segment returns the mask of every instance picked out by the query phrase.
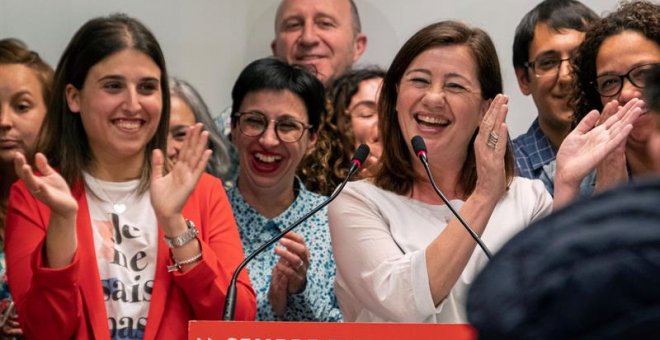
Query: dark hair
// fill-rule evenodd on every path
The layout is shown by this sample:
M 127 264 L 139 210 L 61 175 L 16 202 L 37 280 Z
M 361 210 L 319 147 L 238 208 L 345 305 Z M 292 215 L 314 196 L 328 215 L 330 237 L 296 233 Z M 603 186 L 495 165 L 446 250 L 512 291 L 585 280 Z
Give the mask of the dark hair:
M 162 95 L 162 113 L 156 132 L 145 148 L 145 160 L 140 180 L 140 191 L 147 191 L 151 174 L 151 158 L 152 150 L 157 148 L 167 155 L 166 147 L 168 132 L 170 101 L 168 78 L 162 51 L 155 37 L 141 22 L 124 14 L 115 14 L 105 17 L 98 17 L 87 22 L 76 32 L 66 48 L 57 66 L 53 91 L 54 95 L 48 106 L 48 112 L 38 139 L 37 150 L 46 154 L 52 164 L 59 167 L 61 173 L 70 186 L 81 177 L 81 171 L 87 169 L 94 160 L 80 116 L 71 112 L 65 96 L 66 86 L 70 84 L 80 90 L 83 86 L 89 70 L 104 59 L 118 52 L 128 49 L 135 49 L 147 55 L 159 66 L 161 73 L 160 83 Z
M 204 126 L 204 130 L 209 133 L 208 146 L 213 152 L 206 166 L 206 171 L 214 176 L 222 179 L 225 184 L 231 184 L 235 181 L 237 174 L 235 163 L 235 152 L 231 143 L 226 137 L 219 132 L 217 126 L 214 122 L 207 105 L 196 89 L 189 82 L 171 76 L 169 85 L 171 97 L 176 97 L 181 99 L 191 110 L 194 116 L 195 122 L 201 122 Z
M 25 43 L 15 38 L 0 39 L 0 64 L 21 64 L 35 71 L 35 73 L 41 85 L 42 91 L 42 95 L 44 103 L 48 103 L 52 96 L 53 77 L 54 71 L 46 62 L 42 60 L 38 53 L 31 51 Z
M 603 107 L 600 96 L 596 90 L 594 83 L 596 79 L 596 59 L 603 41 L 607 38 L 621 33 L 625 31 L 635 31 L 640 33 L 650 40 L 660 45 L 660 5 L 644 1 L 637 1 L 629 3 L 624 3 L 615 12 L 611 13 L 593 25 L 586 34 L 585 39 L 578 49 L 574 61 L 573 68 L 575 75 L 573 104 L 575 108 L 574 124 L 576 124 L 589 112 L 594 109 L 601 111 Z
M 558 32 L 564 29 L 570 29 L 585 32 L 590 24 L 598 20 L 598 15 L 592 10 L 580 2 L 575 0 L 545 0 L 537 5 L 522 18 L 516 29 L 513 46 L 513 62 L 514 68 L 519 69 L 525 68 L 525 63 L 529 61 L 529 52 L 530 46 L 534 38 L 535 27 L 541 23 L 547 24 L 553 30 Z M 529 73 L 525 73 L 527 77 Z
M 655 112 L 656 114 L 660 114 L 660 64 L 656 64 L 651 68 L 646 76 L 645 86 L 644 93 L 644 97 L 645 103 L 648 109 Z
M 269 57 L 256 60 L 245 67 L 236 81 L 232 90 L 232 112 L 238 112 L 245 96 L 249 93 L 267 90 L 280 91 L 290 91 L 302 100 L 306 108 L 309 122 L 312 127 L 310 131 L 314 133 L 318 130 L 321 117 L 325 112 L 325 96 L 323 84 L 312 74 L 300 67 L 288 64 L 273 58 Z M 232 128 L 236 126 L 237 119 L 232 114 L 231 121 Z
M 375 174 L 375 184 L 384 189 L 400 194 L 405 194 L 409 192 L 418 175 L 413 170 L 412 159 L 408 146 L 408 141 L 404 140 L 398 120 L 396 108 L 398 84 L 409 65 L 417 56 L 429 49 L 442 46 L 467 46 L 475 60 L 482 99 L 488 100 L 503 92 L 502 79 L 497 54 L 492 41 L 486 32 L 478 28 L 472 28 L 455 21 L 442 21 L 428 26 L 415 33 L 403 46 L 396 55 L 384 79 L 379 102 L 379 129 L 384 147 L 380 160 L 382 164 Z M 476 162 L 473 144 L 479 129 L 476 130 L 467 149 L 467 157 L 461 172 L 460 183 L 466 195 L 470 195 L 475 188 L 477 179 Z M 508 184 L 512 180 L 514 172 L 514 163 L 511 144 L 507 143 L 505 158 L 505 167 Z
M 332 87 L 329 91 L 329 98 L 333 106 L 333 122 L 338 130 L 342 151 L 332 155 L 330 162 L 333 172 L 337 177 L 342 178 L 346 176 L 351 162 L 351 158 L 355 150 L 355 139 L 350 116 L 347 111 L 354 96 L 358 93 L 360 84 L 364 81 L 375 79 L 381 79 L 385 77 L 386 72 L 379 67 L 374 66 L 357 69 L 352 69 L 333 82 Z

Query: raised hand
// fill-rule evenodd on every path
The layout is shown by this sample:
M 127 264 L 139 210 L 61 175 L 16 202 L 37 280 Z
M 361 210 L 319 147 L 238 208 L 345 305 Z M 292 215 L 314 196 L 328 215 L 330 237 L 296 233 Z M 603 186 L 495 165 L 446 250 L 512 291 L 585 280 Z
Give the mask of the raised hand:
M 167 175 L 163 175 L 165 162 L 163 153 L 159 150 L 154 150 L 152 158 L 152 175 L 150 189 L 151 202 L 161 227 L 166 228 L 169 223 L 163 223 L 177 217 L 181 212 L 183 206 L 196 185 L 205 169 L 207 163 L 212 151 L 207 148 L 208 132 L 202 130 L 202 123 L 197 123 L 188 130 L 182 147 L 178 155 L 177 161 Z
M 506 178 L 504 157 L 508 140 L 508 131 L 505 121 L 508 110 L 508 97 L 499 93 L 493 100 L 481 123 L 478 134 L 475 140 L 474 145 L 478 180 L 474 193 L 480 193 L 494 201 L 498 201 L 503 194 L 506 188 Z
M 604 106 L 602 115 L 595 110 L 586 115 L 574 130 L 565 138 L 560 147 L 556 157 L 557 167 L 555 178 L 555 207 L 561 206 L 574 198 L 579 191 L 579 187 L 581 180 L 597 167 L 602 164 L 605 159 L 616 154 L 615 150 L 624 147 L 626 139 L 632 128 L 632 124 L 637 118 L 641 112 L 642 101 L 634 98 L 621 108 L 617 101 L 613 101 Z M 612 166 L 611 163 L 604 166 Z M 625 163 L 622 167 L 625 171 Z M 600 119 L 601 123 L 597 125 Z
M 27 162 L 25 156 L 17 152 L 14 161 L 15 171 L 19 178 L 23 180 L 28 188 L 34 196 L 48 206 L 51 210 L 51 214 L 58 215 L 61 217 L 75 217 L 78 210 L 78 206 L 77 202 L 72 195 L 69 187 L 61 175 L 49 166 L 47 159 L 42 153 L 37 153 L 35 157 L 35 166 L 42 176 L 36 176 L 31 167 Z
M 597 192 L 601 192 L 618 184 L 628 181 L 628 171 L 625 150 L 626 152 L 626 138 L 623 138 L 621 142 L 610 152 L 605 156 L 596 169 L 597 173 L 595 191 Z M 612 115 L 618 113 L 618 111 L 612 110 L 612 114 L 608 114 L 604 109 L 600 121 L 601 122 L 607 119 Z M 632 104 L 639 107 L 643 106 L 643 101 L 637 99 L 633 99 L 639 104 Z M 613 101 L 616 105 L 618 109 L 618 101 Z M 633 119 L 630 123 L 631 124 L 635 123 Z M 629 101 L 626 105 L 627 107 L 630 103 Z M 638 115 L 633 118 L 637 119 Z
M 77 240 L 75 226 L 78 210 L 78 203 L 72 195 L 69 187 L 64 179 L 48 165 L 47 157 L 39 152 L 35 157 L 35 166 L 42 176 L 36 176 L 22 154 L 17 153 L 14 162 L 16 173 L 24 182 L 33 195 L 49 207 L 51 211 L 45 242 L 46 266 L 53 268 L 61 268 L 70 264 L 77 248 Z

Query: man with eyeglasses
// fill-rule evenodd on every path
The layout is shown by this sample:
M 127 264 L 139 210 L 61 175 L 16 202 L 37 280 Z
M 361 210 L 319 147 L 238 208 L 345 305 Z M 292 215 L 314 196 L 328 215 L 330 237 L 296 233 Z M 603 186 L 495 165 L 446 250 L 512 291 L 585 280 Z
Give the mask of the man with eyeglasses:
M 569 103 L 572 79 L 570 65 L 570 57 L 583 40 L 589 24 L 598 19 L 596 13 L 576 0 L 544 0 L 524 16 L 516 29 L 513 47 L 513 62 L 519 86 L 523 94 L 531 95 L 538 110 L 538 115 L 527 132 L 514 139 L 513 143 L 519 176 L 536 179 L 543 173 L 543 166 L 554 160 L 559 146 L 571 130 L 573 113 Z

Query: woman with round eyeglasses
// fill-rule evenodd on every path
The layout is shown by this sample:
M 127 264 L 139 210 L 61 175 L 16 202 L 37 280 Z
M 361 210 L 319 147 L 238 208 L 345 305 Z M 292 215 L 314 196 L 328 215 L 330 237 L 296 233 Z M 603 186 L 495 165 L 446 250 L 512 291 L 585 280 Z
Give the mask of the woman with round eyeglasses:
M 584 183 L 580 186 L 579 176 L 571 176 L 555 179 L 555 199 L 560 190 L 560 200 L 567 201 L 578 194 L 578 185 L 583 194 L 591 190 L 600 191 L 631 178 L 640 177 L 651 174 L 653 167 L 648 146 L 654 127 L 654 121 L 641 99 L 645 84 L 645 77 L 652 67 L 660 63 L 660 5 L 645 1 L 637 1 L 621 5 L 618 10 L 610 14 L 590 27 L 581 46 L 577 50 L 574 67 L 576 74 L 575 102 L 576 106 L 575 121 L 580 122 L 593 110 L 602 111 L 598 124 L 618 112 L 617 108 L 627 108 L 640 107 L 641 112 L 625 142 L 623 142 L 599 164 L 593 177 L 584 180 L 590 183 Z M 557 173 L 562 163 L 579 158 L 584 155 L 570 151 L 568 145 L 562 144 L 557 157 Z
M 325 109 L 324 86 L 312 75 L 303 69 L 269 58 L 255 60 L 245 68 L 239 76 L 232 91 L 232 100 L 231 135 L 239 156 L 240 168 L 236 186 L 228 192 L 246 254 L 250 254 L 262 244 L 276 235 L 323 201 L 325 197 L 309 192 L 294 173 L 303 159 L 316 144 L 320 118 Z M 254 259 L 247 268 L 252 283 L 257 295 L 257 320 L 320 321 L 341 321 L 341 315 L 335 299 L 333 284 L 335 275 L 335 269 L 327 221 L 327 210 L 323 209 L 284 237 L 280 243 Z

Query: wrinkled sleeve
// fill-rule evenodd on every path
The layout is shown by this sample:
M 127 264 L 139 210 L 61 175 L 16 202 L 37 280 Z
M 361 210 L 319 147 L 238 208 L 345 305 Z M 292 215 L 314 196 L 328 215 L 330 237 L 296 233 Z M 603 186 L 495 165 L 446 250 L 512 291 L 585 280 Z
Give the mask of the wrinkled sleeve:
M 27 338 L 42 339 L 64 339 L 73 337 L 83 317 L 83 298 L 78 284 L 79 274 L 79 260 L 77 252 L 70 266 L 58 269 L 45 268 L 44 245 L 50 212 L 31 195 L 23 183 L 19 181 L 11 188 L 6 221 L 6 248 L 7 272 L 11 293 L 16 304 L 21 326 Z
M 202 187 L 199 193 L 197 205 L 189 201 L 184 209 L 184 216 L 199 216 L 198 226 L 200 233 L 198 237 L 202 252 L 202 261 L 185 273 L 174 272 L 174 282 L 182 288 L 195 313 L 195 319 L 202 320 L 217 320 L 221 319 L 230 280 L 235 269 L 244 257 L 243 249 L 239 237 L 237 226 L 228 200 L 220 180 L 205 175 L 197 188 Z M 235 316 L 235 320 L 254 320 L 256 315 L 256 299 L 255 294 L 250 284 L 247 271 L 243 270 L 239 276 L 237 284 L 237 298 Z
M 338 275 L 341 276 L 351 297 L 350 301 L 340 295 L 339 303 L 343 313 L 345 306 L 348 311 L 356 306 L 365 308 L 385 320 L 400 322 L 421 322 L 436 313 L 442 308 L 442 304 L 436 308 L 433 302 L 428 281 L 424 250 L 405 253 L 398 247 L 389 230 L 389 222 L 385 220 L 378 207 L 352 187 L 348 187 L 329 207 L 329 221 Z

